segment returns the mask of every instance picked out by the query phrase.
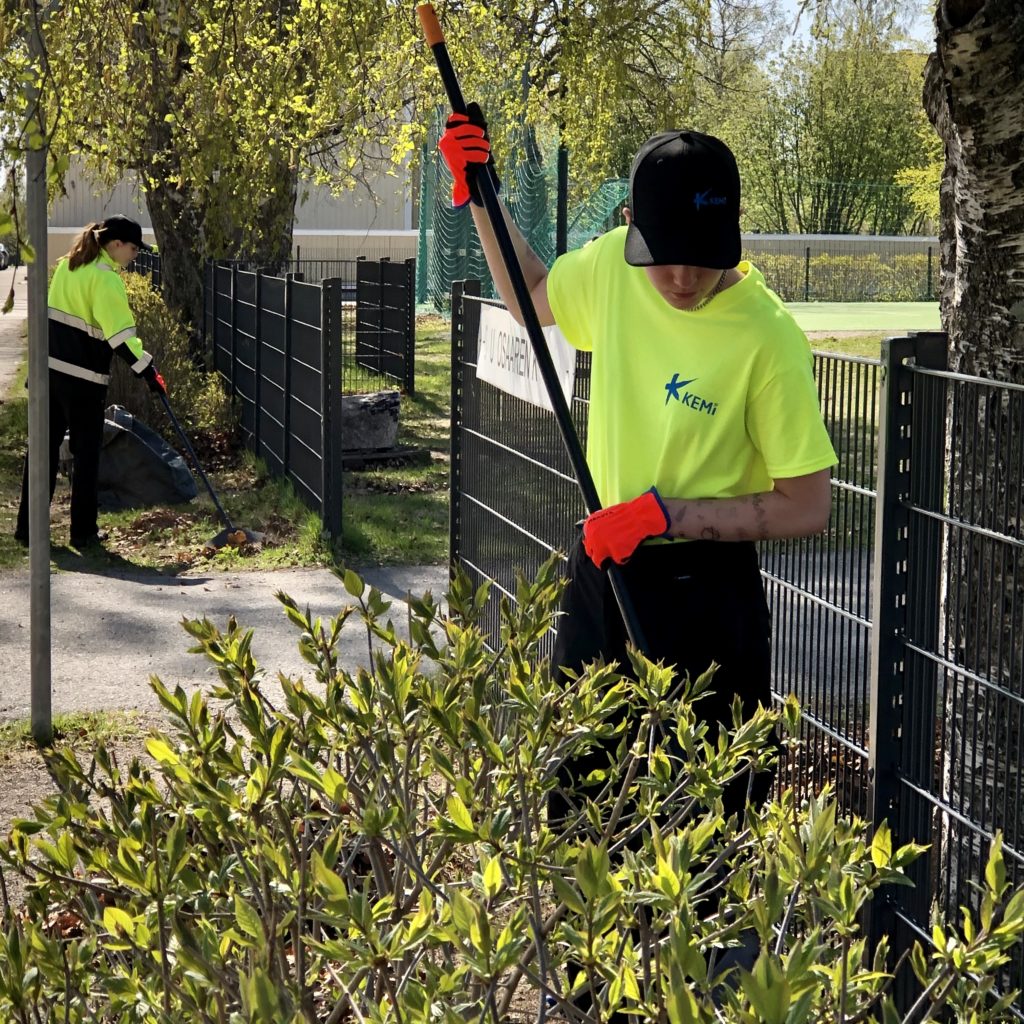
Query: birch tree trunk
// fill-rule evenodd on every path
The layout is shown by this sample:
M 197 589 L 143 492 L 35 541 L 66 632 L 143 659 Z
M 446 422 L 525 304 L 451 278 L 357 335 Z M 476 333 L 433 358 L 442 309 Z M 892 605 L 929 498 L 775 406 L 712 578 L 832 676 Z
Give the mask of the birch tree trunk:
M 950 518 L 983 528 L 973 532 L 954 525 L 946 530 L 945 657 L 958 665 L 958 672 L 938 672 L 945 685 L 935 706 L 945 711 L 941 729 L 943 797 L 987 834 L 1003 828 L 1008 846 L 1024 851 L 1024 559 L 1021 546 L 1024 463 L 1024 393 L 1005 387 L 951 383 L 947 389 L 949 489 L 945 507 Z M 941 192 L 941 313 L 949 339 L 950 370 L 998 381 L 1024 383 L 1024 3 L 1020 0 L 941 0 L 936 15 L 936 47 L 926 69 L 924 96 L 928 113 L 944 143 L 946 160 Z M 950 910 L 974 899 L 965 883 L 982 872 L 989 840 L 944 814 L 940 888 Z

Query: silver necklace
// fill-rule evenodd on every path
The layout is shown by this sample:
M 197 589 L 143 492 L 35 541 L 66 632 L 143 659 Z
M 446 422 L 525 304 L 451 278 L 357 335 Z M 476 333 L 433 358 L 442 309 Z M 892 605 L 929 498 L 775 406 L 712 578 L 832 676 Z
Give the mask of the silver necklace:
M 729 270 L 723 270 L 716 284 L 706 297 L 689 311 L 693 312 L 703 309 L 721 290 Z

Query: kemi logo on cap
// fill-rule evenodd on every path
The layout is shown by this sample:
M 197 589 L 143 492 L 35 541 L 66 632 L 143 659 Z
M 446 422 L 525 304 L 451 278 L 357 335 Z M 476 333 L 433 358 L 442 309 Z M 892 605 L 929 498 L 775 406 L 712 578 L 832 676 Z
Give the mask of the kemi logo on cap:
M 699 210 L 704 206 L 720 206 L 727 204 L 727 197 L 723 195 L 715 196 L 710 195 L 711 190 L 709 189 L 702 193 L 695 193 L 693 202 L 696 209 Z

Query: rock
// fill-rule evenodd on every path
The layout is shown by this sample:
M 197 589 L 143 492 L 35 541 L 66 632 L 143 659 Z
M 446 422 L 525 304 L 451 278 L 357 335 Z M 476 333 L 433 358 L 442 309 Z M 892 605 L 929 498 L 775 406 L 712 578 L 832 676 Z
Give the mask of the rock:
M 106 511 L 184 503 L 196 497 L 198 488 L 182 456 L 149 427 L 119 406 L 111 405 L 106 409 L 97 485 L 99 509 Z M 66 474 L 73 470 L 73 459 L 70 452 L 69 440 L 66 435 L 60 448 L 60 467 Z
M 400 394 L 396 389 L 369 394 L 342 396 L 340 441 L 345 452 L 394 448 L 397 440 Z

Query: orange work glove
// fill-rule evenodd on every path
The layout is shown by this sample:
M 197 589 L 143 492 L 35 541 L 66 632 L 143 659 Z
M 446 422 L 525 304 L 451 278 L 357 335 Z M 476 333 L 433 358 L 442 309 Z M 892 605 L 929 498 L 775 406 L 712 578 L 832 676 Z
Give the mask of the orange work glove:
M 451 114 L 446 123 L 446 128 L 438 143 L 438 147 L 454 179 L 452 202 L 453 208 L 463 208 L 471 199 L 477 206 L 482 205 L 482 200 L 475 183 L 476 176 L 484 165 L 493 164 L 486 124 L 479 106 L 471 102 L 467 107 L 467 114 Z
M 606 560 L 610 559 L 617 564 L 624 564 L 643 541 L 653 537 L 666 536 L 671 524 L 668 512 L 656 488 L 652 488 L 631 501 L 616 504 L 600 510 L 587 517 L 583 524 L 583 541 L 585 552 L 600 569 Z

